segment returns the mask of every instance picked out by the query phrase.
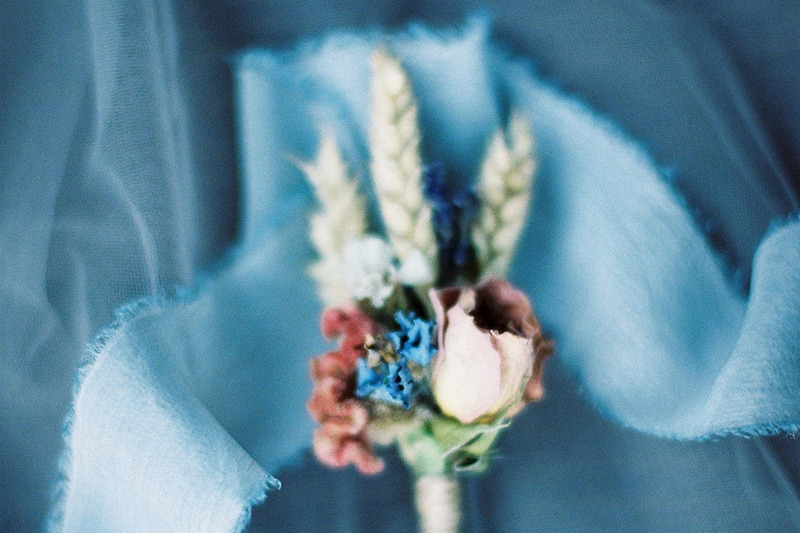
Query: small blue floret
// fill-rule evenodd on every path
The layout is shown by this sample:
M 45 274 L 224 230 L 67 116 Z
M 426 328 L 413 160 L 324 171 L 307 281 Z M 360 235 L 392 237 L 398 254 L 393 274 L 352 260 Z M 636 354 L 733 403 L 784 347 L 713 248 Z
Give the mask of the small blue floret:
M 401 327 L 400 331 L 394 331 L 387 334 L 387 338 L 392 342 L 401 358 L 405 358 L 423 366 L 427 366 L 435 354 L 437 349 L 433 345 L 433 333 L 435 325 L 433 321 L 427 321 L 417 317 L 413 312 L 406 315 L 399 310 L 395 315 L 395 320 Z
M 433 342 L 434 323 L 417 317 L 412 313 L 406 315 L 398 311 L 395 318 L 401 329 L 387 333 L 386 337 L 394 346 L 399 357 L 396 362 L 381 362 L 376 366 L 370 367 L 364 358 L 357 360 L 356 397 L 368 397 L 374 400 L 403 406 L 406 410 L 412 406 L 413 399 L 420 389 L 407 365 L 412 362 L 422 366 L 427 366 L 436 352 Z

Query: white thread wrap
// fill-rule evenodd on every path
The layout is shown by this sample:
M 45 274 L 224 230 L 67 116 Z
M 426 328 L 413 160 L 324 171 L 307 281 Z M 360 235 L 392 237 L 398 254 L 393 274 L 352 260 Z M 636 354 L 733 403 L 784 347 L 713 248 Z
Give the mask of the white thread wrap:
M 421 533 L 457 533 L 461 517 L 460 487 L 458 482 L 452 475 L 432 475 L 417 478 L 415 485 L 415 499 L 419 520 L 419 529 Z

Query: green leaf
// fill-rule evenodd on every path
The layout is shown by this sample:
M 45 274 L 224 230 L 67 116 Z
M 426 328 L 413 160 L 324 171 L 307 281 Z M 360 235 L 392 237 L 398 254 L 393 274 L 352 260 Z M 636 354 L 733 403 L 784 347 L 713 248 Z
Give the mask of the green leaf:
M 499 432 L 509 424 L 501 419 L 491 424 L 464 424 L 453 418 L 447 417 L 436 417 L 430 420 L 431 432 L 446 455 L 450 456 L 461 450 L 467 449 L 468 453 L 482 455 L 487 452 Z
M 432 475 L 443 475 L 451 472 L 446 456 L 433 435 L 428 424 L 421 424 L 416 428 L 398 437 L 398 445 L 400 453 L 406 463 L 417 477 Z

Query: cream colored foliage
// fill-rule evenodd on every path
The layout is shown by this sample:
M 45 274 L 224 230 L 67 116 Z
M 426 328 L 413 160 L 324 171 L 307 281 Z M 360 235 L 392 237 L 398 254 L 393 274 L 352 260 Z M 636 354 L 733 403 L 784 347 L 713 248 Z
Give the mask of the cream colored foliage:
M 374 53 L 372 59 L 373 77 L 370 137 L 371 173 L 387 235 L 399 260 L 403 262 L 417 251 L 428 261 L 432 271 L 436 261 L 436 245 L 431 219 L 431 208 L 425 200 L 422 191 L 422 166 L 416 104 L 408 77 L 398 61 L 382 49 Z
M 482 202 L 481 210 L 473 230 L 473 238 L 480 263 L 483 277 L 505 277 L 527 216 L 532 194 L 533 179 L 536 168 L 536 161 L 534 157 L 534 141 L 528 119 L 513 111 L 506 131 L 499 129 L 491 136 L 480 172 L 478 192 Z
M 319 256 L 318 261 L 311 265 L 309 271 L 317 282 L 321 298 L 327 307 L 345 304 L 350 298 L 348 285 L 342 271 L 345 247 L 348 243 L 365 235 L 367 229 L 366 214 L 366 202 L 342 157 L 334 135 L 325 129 L 322 134 L 319 148 L 315 160 L 310 163 L 300 163 L 300 167 L 313 187 L 320 208 L 312 214 L 310 221 L 310 236 Z

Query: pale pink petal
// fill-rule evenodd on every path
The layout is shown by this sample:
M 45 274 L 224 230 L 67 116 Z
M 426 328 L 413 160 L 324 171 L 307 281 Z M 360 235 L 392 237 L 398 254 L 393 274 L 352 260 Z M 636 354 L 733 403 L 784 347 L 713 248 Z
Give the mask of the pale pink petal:
M 366 432 L 369 421 L 369 412 L 363 404 L 353 396 L 356 359 L 365 355 L 364 343 L 366 335 L 376 333 L 379 327 L 373 320 L 357 309 L 331 309 L 324 312 L 321 321 L 321 327 L 324 335 L 329 338 L 340 337 L 340 346 L 338 350 L 329 352 L 312 360 L 310 368 L 314 387 L 307 408 L 313 419 L 322 425 L 314 433 L 312 448 L 319 461 L 326 465 L 337 468 L 352 464 L 365 474 L 373 474 L 383 470 L 383 462 L 373 453 Z
M 311 376 L 313 381 L 323 377 L 334 376 L 340 377 L 344 380 L 351 373 L 353 369 L 348 368 L 339 356 L 338 352 L 328 352 L 322 356 L 311 359 Z
M 366 407 L 359 401 L 352 399 L 343 403 L 346 415 L 350 422 L 353 433 L 363 433 L 366 429 L 369 419 L 369 413 Z
M 433 375 L 433 392 L 440 409 L 446 414 L 454 417 L 465 423 L 471 423 L 486 412 L 499 398 L 501 386 L 501 372 L 500 355 L 493 345 L 489 333 L 481 330 L 476 327 L 472 318 L 458 305 L 447 311 L 447 328 L 444 334 L 443 345 L 437 355 L 438 363 Z
M 456 305 L 461 293 L 462 289 L 458 287 L 451 287 L 437 290 L 432 288 L 429 291 L 429 297 L 435 312 L 437 328 L 437 345 L 439 349 L 439 353 L 433 362 L 432 369 L 433 373 L 435 374 L 442 358 L 441 356 L 444 345 L 444 333 L 448 326 L 447 315 L 447 310 Z
M 501 366 L 502 382 L 501 391 L 498 399 L 486 413 L 490 415 L 498 414 L 517 402 L 523 392 L 523 386 L 527 383 L 531 376 L 533 368 L 533 345 L 530 339 L 520 337 L 508 332 L 500 334 L 493 332 L 492 337 L 501 357 Z
M 314 435 L 312 443 L 312 448 L 317 458 L 321 463 L 334 468 L 341 468 L 351 464 L 355 465 L 362 473 L 369 475 L 376 474 L 383 470 L 384 464 L 382 460 L 375 455 L 367 442 L 362 438 L 355 437 L 341 438 L 327 433 L 319 428 Z
M 346 320 L 347 314 L 342 309 L 325 309 L 322 315 L 320 323 L 322 334 L 327 338 L 333 338 L 341 334 L 342 323 Z
M 338 412 L 325 418 L 321 421 L 323 425 L 322 430 L 329 435 L 335 435 L 345 437 L 350 437 L 358 435 L 364 432 L 369 420 L 369 414 L 366 408 L 358 402 L 354 400 L 350 400 L 338 404 Z
M 533 402 L 538 401 L 542 399 L 544 395 L 544 389 L 542 384 L 543 378 L 543 370 L 545 359 L 552 354 L 553 347 L 551 342 L 541 335 L 537 335 L 534 339 L 535 358 L 531 377 L 526 387 L 525 396 L 525 400 Z
M 350 418 L 344 417 L 328 417 L 322 425 L 321 428 L 326 435 L 339 438 L 352 437 L 358 435 L 359 430 L 354 427 Z
M 355 308 L 349 309 L 328 309 L 324 311 L 321 320 L 321 328 L 323 335 L 330 339 L 341 336 L 340 347 L 337 355 L 347 367 L 354 368 L 357 359 L 367 354 L 363 346 L 366 335 L 377 333 L 379 326 L 371 318 L 361 311 Z

